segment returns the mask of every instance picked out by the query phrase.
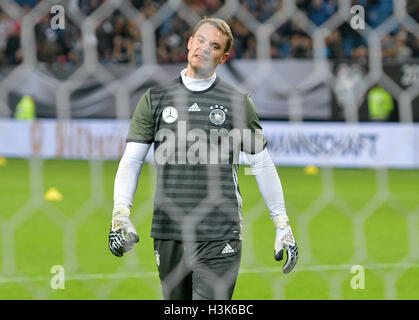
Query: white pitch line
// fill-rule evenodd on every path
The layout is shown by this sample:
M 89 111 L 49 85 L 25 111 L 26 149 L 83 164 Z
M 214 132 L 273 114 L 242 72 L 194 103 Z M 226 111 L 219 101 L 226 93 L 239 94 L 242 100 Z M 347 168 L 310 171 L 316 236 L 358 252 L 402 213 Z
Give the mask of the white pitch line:
M 292 272 L 311 271 L 337 271 L 350 270 L 353 266 L 358 264 L 343 264 L 339 265 L 328 265 L 298 266 L 298 264 Z M 359 264 L 365 268 L 370 270 L 393 269 L 419 268 L 419 263 L 415 263 L 389 263 L 363 264 Z M 271 267 L 267 268 L 265 267 L 261 267 L 263 268 L 244 269 L 239 272 L 245 274 L 254 273 L 268 273 L 281 272 L 281 267 Z
M 147 278 L 158 277 L 158 272 L 138 272 L 136 273 L 118 273 L 96 274 L 81 274 L 65 275 L 65 281 L 99 280 L 119 279 L 140 278 Z M 329 265 L 297 266 L 293 272 L 314 271 L 341 271 L 346 270 L 350 271 L 355 264 L 342 264 L 340 265 Z M 391 263 L 359 264 L 368 270 L 395 269 L 419 268 L 419 263 Z M 9 283 L 41 282 L 48 281 L 55 275 L 51 274 L 51 276 L 19 277 L 0 277 L 0 284 Z M 281 266 L 276 267 L 265 267 L 248 269 L 244 268 L 239 271 L 239 274 L 249 274 L 272 273 L 281 273 Z

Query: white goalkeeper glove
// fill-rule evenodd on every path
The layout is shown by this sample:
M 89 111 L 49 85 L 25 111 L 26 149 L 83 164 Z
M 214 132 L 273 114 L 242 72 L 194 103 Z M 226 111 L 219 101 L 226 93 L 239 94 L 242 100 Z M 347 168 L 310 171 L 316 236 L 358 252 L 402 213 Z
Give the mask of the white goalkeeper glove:
M 276 229 L 275 250 L 275 260 L 279 261 L 283 259 L 283 252 L 285 247 L 287 254 L 287 259 L 282 269 L 284 274 L 291 272 L 295 266 L 298 260 L 298 248 L 293 235 L 289 222 L 288 215 L 279 215 L 272 218 Z
M 127 206 L 121 205 L 117 206 L 113 209 L 111 229 L 109 235 L 109 248 L 112 253 L 113 254 L 118 257 L 122 257 L 124 253 L 132 249 L 135 243 L 137 243 L 139 240 L 136 230 L 133 224 L 129 221 L 130 210 Z

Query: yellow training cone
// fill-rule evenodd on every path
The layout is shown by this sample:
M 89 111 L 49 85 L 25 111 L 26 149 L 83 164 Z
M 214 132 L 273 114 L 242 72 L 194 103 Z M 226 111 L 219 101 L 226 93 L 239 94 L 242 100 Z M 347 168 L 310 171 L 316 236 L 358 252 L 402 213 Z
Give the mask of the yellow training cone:
M 63 195 L 55 188 L 50 188 L 45 194 L 45 199 L 49 201 L 61 201 L 63 199 Z
M 304 168 L 304 173 L 308 175 L 314 175 L 318 174 L 319 170 L 316 166 L 310 165 L 309 165 Z
M 7 159 L 3 157 L 0 157 L 0 166 L 6 166 L 7 162 Z

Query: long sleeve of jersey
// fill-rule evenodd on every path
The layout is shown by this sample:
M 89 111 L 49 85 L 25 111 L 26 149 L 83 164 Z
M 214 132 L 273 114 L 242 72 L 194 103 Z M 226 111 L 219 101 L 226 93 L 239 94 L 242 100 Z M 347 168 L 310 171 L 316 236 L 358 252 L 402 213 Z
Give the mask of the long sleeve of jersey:
M 132 201 L 137 188 L 138 180 L 144 162 L 151 145 L 151 144 L 132 142 L 128 142 L 125 150 L 119 164 L 114 183 L 114 206 L 121 205 L 132 206 Z
M 261 193 L 269 209 L 271 218 L 280 215 L 286 215 L 286 211 L 282 185 L 274 164 L 266 148 L 263 151 L 256 154 L 252 154 L 244 153 L 245 157 L 245 161 L 247 160 L 254 175 Z

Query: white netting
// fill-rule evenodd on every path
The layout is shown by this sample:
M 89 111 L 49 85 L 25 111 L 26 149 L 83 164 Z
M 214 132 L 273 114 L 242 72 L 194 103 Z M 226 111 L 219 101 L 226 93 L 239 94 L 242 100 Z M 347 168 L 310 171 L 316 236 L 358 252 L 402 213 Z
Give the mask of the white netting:
M 43 54 L 37 44 L 38 28 L 49 19 L 52 5 L 61 5 L 65 8 L 66 24 L 65 30 L 75 35 L 70 40 L 66 66 L 74 65 L 68 77 L 57 81 L 55 89 L 56 116 L 59 120 L 71 118 L 71 95 L 92 77 L 114 96 L 116 119 L 128 119 L 132 114 L 131 96 L 136 89 L 151 79 L 158 82 L 166 72 L 164 62 L 184 62 L 188 31 L 205 15 L 223 18 L 234 24 L 238 44 L 236 50 L 237 58 L 257 59 L 258 63 L 251 77 L 243 79 L 242 86 L 251 90 L 269 75 L 273 59 L 283 58 L 287 46 L 276 31 L 291 24 L 300 31 L 300 51 L 290 49 L 288 57 L 301 55 L 314 61 L 314 71 L 306 77 L 319 79 L 332 86 L 336 79 L 329 65 L 328 42 L 336 29 L 351 22 L 351 1 L 326 1 L 335 5 L 321 24 L 314 23 L 304 10 L 311 1 L 240 1 L 236 0 L 216 1 L 127 1 L 117 0 L 97 1 L 97 6 L 92 6 L 89 1 L 61 1 L 53 0 L 33 1 L 37 6 L 28 9 L 11 0 L 2 0 L 0 6 L 3 14 L 13 21 L 20 21 L 21 50 L 16 51 L 12 61 L 7 61 L 6 55 L 1 56 L 4 62 L 14 63 L 13 69 L 0 81 L 0 117 L 11 117 L 14 106 L 9 105 L 9 94 L 20 85 L 33 70 L 40 67 L 39 57 L 59 71 L 54 48 Z M 328 285 L 329 298 L 342 299 L 342 282 L 350 276 L 350 268 L 354 265 L 368 265 L 384 283 L 384 298 L 397 298 L 397 279 L 418 260 L 418 227 L 419 208 L 409 209 L 392 194 L 386 168 L 378 168 L 375 172 L 377 191 L 364 207 L 355 209 L 335 191 L 334 168 L 321 169 L 321 194 L 302 211 L 285 200 L 301 253 L 296 270 L 288 277 L 275 277 L 276 271 L 265 267 L 258 257 L 258 243 L 254 237 L 253 224 L 268 214 L 262 198 L 251 209 L 246 209 L 243 245 L 245 249 L 240 276 L 256 274 L 268 283 L 273 299 L 286 298 L 285 289 L 301 271 L 313 271 Z M 2 252 L 1 283 L 19 283 L 33 298 L 52 298 L 53 292 L 43 283 L 51 278 L 49 274 L 35 276 L 22 273 L 17 260 L 16 235 L 22 226 L 40 212 L 51 220 L 62 231 L 62 254 L 67 280 L 78 280 L 93 293 L 94 298 L 107 299 L 127 279 L 138 278 L 156 297 L 161 297 L 161 289 L 155 272 L 150 272 L 150 263 L 133 254 L 125 255 L 123 263 L 110 274 L 92 274 L 80 273 L 78 233 L 95 222 L 94 212 L 101 210 L 110 214 L 113 205 L 111 198 L 104 190 L 104 162 L 97 160 L 89 161 L 91 196 L 69 218 L 56 206 L 42 201 L 44 187 L 44 160 L 34 157 L 29 160 L 30 198 L 8 217 L 0 217 Z M 419 94 L 418 84 L 403 89 L 383 72 L 383 56 L 391 51 L 383 51 L 383 38 L 401 25 L 406 33 L 417 38 L 419 34 L 419 24 L 406 12 L 411 2 L 394 0 L 392 13 L 374 28 L 366 24 L 365 29 L 357 30 L 369 50 L 357 50 L 354 56 L 369 63 L 368 72 L 356 88 L 351 87 L 344 102 L 343 118 L 351 124 L 359 122 L 358 110 L 360 101 L 354 100 L 378 82 L 397 100 L 400 121 L 408 124 L 413 122 L 412 102 Z M 384 204 L 391 206 L 407 224 L 408 252 L 395 266 L 375 263 L 368 254 L 365 223 Z M 340 265 L 324 265 L 316 256 L 310 243 L 310 224 L 327 206 L 332 206 L 349 221 L 353 242 L 353 255 Z M 104 65 L 109 57 L 97 30 L 106 28 L 113 14 L 118 11 L 129 25 L 132 41 L 126 48 L 127 55 L 111 56 L 115 60 L 121 59 L 132 67 L 132 74 L 123 80 L 116 78 Z M 288 98 L 289 108 L 288 119 L 298 127 L 304 118 L 303 91 L 296 89 Z M 146 202 L 135 203 L 131 218 L 137 227 L 150 217 L 153 200 L 151 195 Z M 151 174 L 141 180 L 154 188 L 156 178 Z M 139 229 L 140 237 L 147 237 L 149 230 Z M 279 75 L 280 82 L 286 83 L 288 77 Z M 216 199 L 218 194 L 209 194 L 208 201 Z M 172 31 L 177 29 L 181 32 L 180 36 Z M 141 241 L 140 246 L 151 245 Z M 93 240 L 106 242 L 105 238 Z M 331 275 L 323 271 L 333 271 Z

